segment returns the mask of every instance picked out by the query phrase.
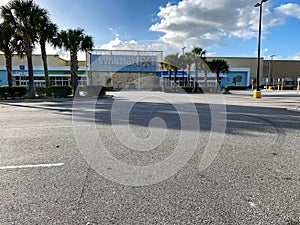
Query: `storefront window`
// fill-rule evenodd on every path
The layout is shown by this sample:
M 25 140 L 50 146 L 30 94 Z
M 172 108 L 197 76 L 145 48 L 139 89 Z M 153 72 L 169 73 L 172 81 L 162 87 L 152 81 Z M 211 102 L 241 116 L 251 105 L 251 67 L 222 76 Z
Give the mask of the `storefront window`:
M 57 86 L 71 86 L 71 81 L 70 76 L 50 76 L 50 85 Z M 28 76 L 15 76 L 15 82 L 17 86 L 29 85 L 28 84 Z M 38 87 L 46 86 L 44 76 L 35 76 L 34 79 L 35 86 Z M 79 76 L 78 79 L 79 85 L 87 85 L 87 77 L 85 76 Z

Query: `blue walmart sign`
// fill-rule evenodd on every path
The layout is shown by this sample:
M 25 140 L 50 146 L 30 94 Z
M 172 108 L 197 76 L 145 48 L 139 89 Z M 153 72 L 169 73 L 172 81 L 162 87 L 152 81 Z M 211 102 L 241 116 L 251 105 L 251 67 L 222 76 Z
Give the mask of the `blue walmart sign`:
M 139 55 L 141 56 L 113 55 L 91 55 L 91 69 L 92 71 L 103 72 L 139 72 L 137 71 L 144 72 L 156 72 L 157 70 L 157 57 L 155 56 L 145 56 Z

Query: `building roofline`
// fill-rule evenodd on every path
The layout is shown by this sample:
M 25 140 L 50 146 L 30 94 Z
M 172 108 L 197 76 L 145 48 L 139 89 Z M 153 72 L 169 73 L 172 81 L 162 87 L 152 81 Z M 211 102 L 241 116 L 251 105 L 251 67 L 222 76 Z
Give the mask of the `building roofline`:
M 227 59 L 225 58 L 232 59 L 257 59 L 257 57 L 245 57 L 231 56 L 208 56 L 205 58 L 222 58 Z M 264 59 L 264 57 L 260 57 L 260 59 Z
M 97 49 L 96 48 L 88 51 L 86 52 L 101 51 L 120 51 L 118 52 L 122 51 L 135 52 L 158 52 L 160 53 L 164 51 L 159 50 L 136 50 L 126 49 L 128 50 L 124 49 L 99 49 L 101 48 Z

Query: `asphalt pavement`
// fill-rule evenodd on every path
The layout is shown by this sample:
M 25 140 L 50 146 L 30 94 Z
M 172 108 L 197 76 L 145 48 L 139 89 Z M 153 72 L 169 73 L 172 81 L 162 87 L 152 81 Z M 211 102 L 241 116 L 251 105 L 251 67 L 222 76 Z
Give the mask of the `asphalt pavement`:
M 300 96 L 294 92 L 264 93 L 262 99 L 253 99 L 251 92 L 234 91 L 230 94 L 179 94 L 139 91 L 111 92 L 105 97 L 101 99 L 82 97 L 74 99 L 20 100 L 0 101 L 0 177 L 0 197 L 1 201 L 0 224 L 180 224 L 270 224 L 295 225 L 300 224 L 300 113 Z

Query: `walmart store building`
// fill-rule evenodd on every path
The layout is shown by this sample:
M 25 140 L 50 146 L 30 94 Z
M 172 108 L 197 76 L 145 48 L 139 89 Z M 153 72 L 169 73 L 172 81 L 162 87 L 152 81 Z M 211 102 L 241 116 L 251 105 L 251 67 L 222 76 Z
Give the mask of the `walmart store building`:
M 159 64 L 163 59 L 163 51 L 117 50 L 94 50 L 87 53 L 87 61 L 79 61 L 79 69 L 78 73 L 80 85 L 101 85 L 105 84 L 112 85 L 116 88 L 122 88 L 129 84 L 133 84 L 135 87 L 139 87 L 138 79 L 145 77 L 151 77 L 150 81 L 157 85 L 162 84 L 158 81 L 163 78 L 167 79 L 169 73 L 160 69 Z M 229 64 L 230 70 L 228 74 L 221 74 L 221 84 L 223 87 L 227 85 L 232 85 L 251 86 L 252 80 L 256 78 L 257 58 L 251 57 L 208 57 L 207 60 L 219 58 L 226 60 Z M 264 84 L 271 75 L 276 84 L 278 78 L 284 78 L 285 82 L 294 83 L 300 75 L 300 60 L 265 60 L 260 58 L 261 69 L 260 74 L 263 74 L 259 83 Z M 56 55 L 48 55 L 47 58 L 49 74 L 51 85 L 70 85 L 70 62 L 61 58 Z M 28 81 L 27 58 L 20 59 L 16 55 L 13 59 L 13 79 L 14 85 L 26 85 Z M 36 86 L 44 86 L 45 84 L 41 55 L 33 55 L 33 60 L 35 83 Z M 3 54 L 0 54 L 0 86 L 7 85 L 7 76 L 5 64 L 5 58 Z M 211 73 L 207 73 L 207 85 L 211 87 L 215 86 L 215 74 Z M 199 70 L 198 79 L 199 86 L 204 86 L 204 73 Z M 179 81 L 182 76 L 187 77 L 187 71 L 179 70 L 177 77 Z M 191 71 L 192 80 L 195 78 L 195 72 Z

